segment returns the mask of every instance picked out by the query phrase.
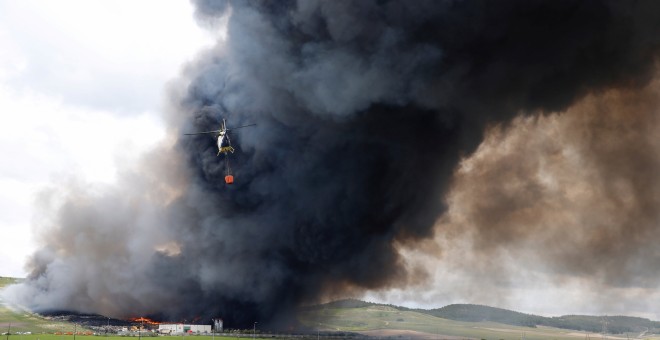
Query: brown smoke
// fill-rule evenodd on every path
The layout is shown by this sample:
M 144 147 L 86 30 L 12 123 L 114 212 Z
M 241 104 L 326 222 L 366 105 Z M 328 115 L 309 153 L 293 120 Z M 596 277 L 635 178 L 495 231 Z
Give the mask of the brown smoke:
M 453 261 L 451 267 L 471 276 L 470 285 L 484 287 L 484 282 L 474 278 L 480 277 L 495 281 L 494 286 L 510 287 L 520 283 L 522 277 L 511 277 L 515 272 L 552 278 L 559 285 L 572 280 L 579 280 L 586 290 L 614 291 L 621 288 L 644 289 L 655 287 L 660 281 L 660 254 L 656 245 L 660 237 L 660 184 L 657 179 L 660 168 L 660 125 L 658 121 L 660 110 L 660 80 L 656 80 L 640 91 L 612 90 L 587 96 L 564 112 L 515 118 L 510 124 L 489 127 L 483 142 L 475 153 L 461 162 L 448 195 L 449 209 L 437 226 L 438 240 L 446 261 Z M 475 293 L 475 289 L 465 289 L 464 296 Z

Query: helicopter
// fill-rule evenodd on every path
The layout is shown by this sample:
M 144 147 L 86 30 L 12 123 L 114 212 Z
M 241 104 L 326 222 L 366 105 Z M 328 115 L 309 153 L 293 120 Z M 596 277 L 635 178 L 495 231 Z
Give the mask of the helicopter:
M 228 157 L 228 153 L 234 153 L 235 149 L 232 147 L 228 131 L 253 126 L 257 124 L 251 124 L 230 128 L 226 128 L 226 121 L 227 120 L 223 119 L 220 129 L 216 130 L 207 131 L 191 133 L 184 133 L 184 135 L 216 134 L 217 134 L 217 144 L 218 150 L 217 155 L 218 157 L 221 153 L 225 155 L 225 163 L 226 167 L 225 180 L 226 184 L 232 184 L 234 180 L 229 161 Z

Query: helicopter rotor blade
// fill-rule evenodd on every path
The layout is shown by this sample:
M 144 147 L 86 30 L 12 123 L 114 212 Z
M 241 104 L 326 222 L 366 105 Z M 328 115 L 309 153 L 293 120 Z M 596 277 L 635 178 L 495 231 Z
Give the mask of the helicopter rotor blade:
M 184 135 L 197 135 L 202 134 L 217 133 L 221 131 L 222 130 L 215 130 L 211 131 L 208 131 L 192 133 L 184 133 Z
M 246 125 L 235 127 L 225 129 L 228 130 L 226 131 L 233 130 L 246 127 L 258 125 L 256 124 L 249 124 L 247 125 Z

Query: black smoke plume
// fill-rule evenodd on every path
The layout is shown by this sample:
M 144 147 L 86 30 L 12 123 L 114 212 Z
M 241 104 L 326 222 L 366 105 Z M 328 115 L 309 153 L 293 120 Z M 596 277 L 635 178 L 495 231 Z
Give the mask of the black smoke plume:
M 164 145 L 137 165 L 127 166 L 117 187 L 89 189 L 71 182 L 45 196 L 43 205 L 55 207 L 44 217 L 43 248 L 32 257 L 30 280 L 13 293 L 33 309 L 67 309 L 121 316 L 150 315 L 172 320 L 223 317 L 228 327 L 251 327 L 255 321 L 273 327 L 292 325 L 291 312 L 298 305 L 355 292 L 405 286 L 426 279 L 425 270 L 404 263 L 397 249 L 433 237 L 435 223 L 445 210 L 444 198 L 459 159 L 471 155 L 482 141 L 486 127 L 522 114 L 562 111 L 584 96 L 613 89 L 635 89 L 647 85 L 654 75 L 660 43 L 660 2 L 654 1 L 305 1 L 195 1 L 199 23 L 216 30 L 222 17 L 227 20 L 227 37 L 187 66 L 181 79 L 170 88 L 171 108 L 167 117 L 174 146 Z M 223 118 L 233 125 L 256 123 L 256 127 L 237 130 L 231 135 L 238 152 L 229 156 L 237 182 L 231 187 L 224 183 L 225 166 L 210 136 L 184 137 L 182 133 L 217 129 Z

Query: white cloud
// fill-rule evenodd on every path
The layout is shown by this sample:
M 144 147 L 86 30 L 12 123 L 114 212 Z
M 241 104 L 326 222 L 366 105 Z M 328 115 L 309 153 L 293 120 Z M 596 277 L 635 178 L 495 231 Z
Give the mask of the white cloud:
M 191 5 L 184 1 L 89 1 L 79 0 L 47 1 L 29 0 L 17 2 L 0 2 L 0 37 L 5 36 L 1 41 L 12 53 L 14 62 L 1 68 L 11 69 L 9 83 L 18 88 L 28 88 L 42 93 L 61 97 L 64 102 L 70 105 L 82 105 L 130 113 L 138 112 L 151 108 L 152 103 L 159 100 L 163 82 L 175 77 L 182 62 L 190 60 L 201 46 L 210 44 L 210 37 L 193 22 Z M 23 65 L 18 72 L 15 65 Z M 20 56 L 20 63 L 14 63 Z
M 164 125 L 160 119 L 165 83 L 176 78 L 182 65 L 193 58 L 199 49 L 212 44 L 211 37 L 194 23 L 192 5 L 186 1 L 143 0 L 138 2 L 118 0 L 0 1 L 0 64 L 0 153 L 4 156 L 0 168 L 0 234 L 4 243 L 0 250 L 0 276 L 26 276 L 23 266 L 27 258 L 34 250 L 31 222 L 35 197 L 37 193 L 61 176 L 76 176 L 90 182 L 112 183 L 115 179 L 118 163 L 129 161 L 154 145 L 164 137 Z

